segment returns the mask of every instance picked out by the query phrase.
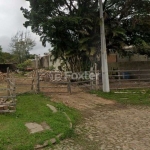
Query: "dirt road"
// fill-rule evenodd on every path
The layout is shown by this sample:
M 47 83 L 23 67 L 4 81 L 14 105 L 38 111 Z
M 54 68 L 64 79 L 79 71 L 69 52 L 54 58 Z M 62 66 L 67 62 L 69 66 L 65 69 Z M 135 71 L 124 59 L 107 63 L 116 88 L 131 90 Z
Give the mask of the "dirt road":
M 54 149 L 55 150 L 149 150 L 150 148 L 150 108 L 141 106 L 128 106 L 122 105 L 110 100 L 106 100 L 82 91 L 83 92 L 78 92 L 71 95 L 67 94 L 51 94 L 52 100 L 58 102 L 62 102 L 67 105 L 75 108 L 81 111 L 83 116 L 83 120 L 75 128 L 75 132 L 76 136 L 71 139 L 67 139 L 54 146 L 53 148 L 49 149 L 50 150 Z

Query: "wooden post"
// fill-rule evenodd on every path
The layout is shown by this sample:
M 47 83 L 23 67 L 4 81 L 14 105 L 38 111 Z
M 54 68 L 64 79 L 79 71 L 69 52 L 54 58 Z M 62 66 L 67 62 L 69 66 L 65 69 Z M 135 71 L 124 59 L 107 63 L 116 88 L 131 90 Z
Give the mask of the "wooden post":
M 34 84 L 34 79 L 32 79 L 31 84 L 31 90 L 33 90 Z
M 7 69 L 7 80 L 6 78 L 7 82 L 7 96 L 10 96 L 10 88 L 9 75 L 9 66 Z
M 140 88 L 140 79 L 141 81 L 140 69 L 138 69 L 139 76 L 138 77 L 138 85 Z
M 12 79 L 12 84 L 13 82 L 12 87 L 12 94 L 13 92 L 12 96 L 15 96 L 11 99 L 13 99 L 13 103 L 16 104 L 16 98 L 15 100 L 16 94 L 15 90 L 16 91 L 15 79 Z M 15 105 L 15 109 L 16 111 L 16 107 Z
M 93 90 L 93 78 L 91 79 L 90 77 L 90 80 L 91 90 Z M 93 67 L 91 67 L 90 70 L 90 74 L 93 73 Z
M 40 91 L 39 76 L 38 69 L 36 71 L 36 93 L 39 93 Z
M 16 96 L 16 88 L 15 79 L 11 80 L 13 81 L 13 96 Z
M 39 56 L 35 55 L 35 69 L 38 69 L 38 57 Z
M 120 70 L 118 70 L 118 88 L 122 87 L 121 86 L 121 79 L 120 81 L 121 77 Z
M 40 87 L 39 76 L 39 72 L 37 70 L 37 91 L 40 92 Z
M 97 69 L 97 64 L 95 62 L 95 89 L 97 90 L 98 89 L 99 81 L 99 71 Z
M 71 93 L 71 84 L 70 77 L 68 77 L 67 80 L 68 81 L 67 85 L 67 89 L 68 93 L 72 94 Z

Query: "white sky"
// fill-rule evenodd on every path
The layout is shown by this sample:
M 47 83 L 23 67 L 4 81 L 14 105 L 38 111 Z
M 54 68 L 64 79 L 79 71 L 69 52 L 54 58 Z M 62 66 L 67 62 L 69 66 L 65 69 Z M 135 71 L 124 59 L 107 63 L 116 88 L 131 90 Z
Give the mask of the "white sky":
M 28 8 L 29 7 L 29 3 L 24 0 L 0 0 L 0 45 L 2 46 L 3 50 L 4 51 L 9 52 L 9 44 L 12 36 L 14 36 L 17 32 L 18 31 L 26 31 L 26 29 L 23 25 L 23 24 L 25 21 L 25 19 L 21 11 L 20 12 L 20 7 Z M 46 52 L 48 52 L 48 50 L 50 47 L 50 45 L 48 43 L 46 47 L 43 47 L 41 42 L 40 41 L 40 37 L 35 34 L 31 32 L 31 36 L 34 41 L 35 39 L 36 45 L 30 53 L 33 54 L 39 54 L 43 55 Z M 27 28 L 28 32 L 30 29 L 31 28 Z

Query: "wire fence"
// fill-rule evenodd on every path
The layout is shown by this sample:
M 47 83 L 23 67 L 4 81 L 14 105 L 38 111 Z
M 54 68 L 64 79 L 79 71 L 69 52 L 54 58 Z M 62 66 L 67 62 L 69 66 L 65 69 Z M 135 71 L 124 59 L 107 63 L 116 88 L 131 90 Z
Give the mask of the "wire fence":
M 138 69 L 140 70 L 110 70 L 109 72 L 110 88 L 113 89 L 121 89 L 138 88 L 149 88 L 150 86 L 150 70 L 146 70 L 142 69 L 144 70 Z

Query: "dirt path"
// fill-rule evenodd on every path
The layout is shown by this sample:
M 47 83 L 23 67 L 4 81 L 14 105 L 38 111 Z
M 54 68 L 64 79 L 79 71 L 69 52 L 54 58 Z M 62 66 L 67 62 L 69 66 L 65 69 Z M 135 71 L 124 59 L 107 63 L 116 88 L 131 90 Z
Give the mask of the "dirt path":
M 71 94 L 73 95 L 65 94 L 53 94 L 51 95 L 52 99 L 52 101 L 58 102 L 62 102 L 66 105 L 77 109 L 81 111 L 83 111 L 87 109 L 92 109 L 96 107 L 98 105 L 111 105 L 115 104 L 115 102 L 110 100 L 106 100 L 102 98 L 95 96 L 97 95 L 87 93 L 85 92 L 80 92 L 76 93 Z
M 53 101 L 62 102 L 67 105 L 75 108 L 81 111 L 83 116 L 83 120 L 76 126 L 75 131 L 76 136 L 71 139 L 67 139 L 63 141 L 48 150 L 107 150 L 149 150 L 150 148 L 150 108 L 148 107 L 126 106 L 118 104 L 113 101 L 104 99 L 88 93 L 83 92 L 79 92 L 71 95 L 65 94 L 52 94 L 51 96 Z

